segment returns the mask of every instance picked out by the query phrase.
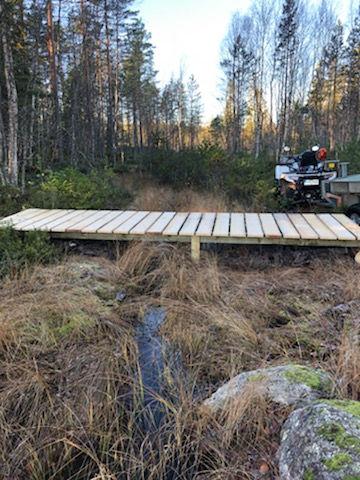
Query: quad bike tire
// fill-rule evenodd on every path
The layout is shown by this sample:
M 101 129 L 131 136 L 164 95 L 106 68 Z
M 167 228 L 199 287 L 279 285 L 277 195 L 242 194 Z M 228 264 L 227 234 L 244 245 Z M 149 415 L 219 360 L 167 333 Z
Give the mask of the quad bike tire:
M 353 221 L 359 225 L 360 225 L 360 204 L 355 204 L 348 208 L 347 212 L 346 210 L 346 215 Z

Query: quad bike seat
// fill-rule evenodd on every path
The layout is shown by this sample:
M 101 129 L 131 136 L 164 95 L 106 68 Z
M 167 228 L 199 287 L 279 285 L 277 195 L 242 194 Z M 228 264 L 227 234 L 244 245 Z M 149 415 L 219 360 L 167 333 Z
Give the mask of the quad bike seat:
M 315 152 L 311 151 L 307 151 L 300 155 L 299 160 L 300 160 L 299 164 L 300 170 L 307 170 L 308 168 L 309 167 L 313 167 L 314 171 L 318 167 L 318 163 Z

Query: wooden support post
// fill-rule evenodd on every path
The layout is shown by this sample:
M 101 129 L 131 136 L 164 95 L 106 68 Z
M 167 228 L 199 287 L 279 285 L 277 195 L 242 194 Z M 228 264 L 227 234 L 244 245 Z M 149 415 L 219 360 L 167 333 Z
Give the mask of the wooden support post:
M 192 260 L 197 261 L 195 262 L 199 261 L 200 257 L 200 237 L 198 236 L 192 236 L 191 239 L 191 254 Z
M 355 262 L 360 265 L 360 252 L 359 250 L 355 256 Z

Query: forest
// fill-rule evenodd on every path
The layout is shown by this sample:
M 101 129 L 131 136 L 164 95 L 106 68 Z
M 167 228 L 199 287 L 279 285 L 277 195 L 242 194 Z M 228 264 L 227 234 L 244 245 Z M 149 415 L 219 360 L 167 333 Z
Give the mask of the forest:
M 289 144 L 294 151 L 307 148 L 313 144 L 326 145 L 332 155 L 350 161 L 354 168 L 360 165 L 359 153 L 360 11 L 354 4 L 346 21 L 342 23 L 332 3 L 325 0 L 313 4 L 299 0 L 254 0 L 246 13 L 234 13 L 219 49 L 222 72 L 222 87 L 219 91 L 223 112 L 207 123 L 203 122 L 201 92 L 196 78 L 181 71 L 164 85 L 159 85 L 154 64 L 154 46 L 133 0 L 7 0 L 0 5 L 1 46 L 0 54 L 0 181 L 3 186 L 20 187 L 23 194 L 37 177 L 69 166 L 85 172 L 106 167 L 121 171 L 134 171 L 150 173 L 162 181 L 179 184 L 188 182 L 194 170 L 199 172 L 203 184 L 194 186 L 214 185 L 220 179 L 230 193 L 239 194 L 230 187 L 243 177 L 245 185 L 250 180 L 249 172 L 255 172 L 256 179 L 270 184 L 273 162 L 284 144 Z
M 230 14 L 218 47 L 218 113 L 207 117 L 202 77 L 181 66 L 165 81 L 155 56 L 160 47 L 142 17 L 140 0 L 0 0 L 0 480 L 360 480 L 360 202 L 354 219 L 332 192 L 322 191 L 319 176 L 331 188 L 339 159 L 349 163 L 349 173 L 360 173 L 360 2 L 352 0 L 345 14 L 335 0 L 260 0 L 238 1 L 238 11 L 229 11 L 230 0 L 219 3 Z M 318 200 L 333 199 L 325 204 L 292 204 L 276 194 L 274 167 L 285 146 L 302 157 L 281 157 L 299 164 L 297 170 L 283 170 L 313 188 Z M 170 25 L 175 29 L 179 9 L 202 3 L 216 19 L 217 0 L 141 0 L 156 12 L 162 1 L 172 15 Z M 318 147 L 326 147 L 329 162 L 322 161 Z M 301 165 L 308 153 L 313 163 Z

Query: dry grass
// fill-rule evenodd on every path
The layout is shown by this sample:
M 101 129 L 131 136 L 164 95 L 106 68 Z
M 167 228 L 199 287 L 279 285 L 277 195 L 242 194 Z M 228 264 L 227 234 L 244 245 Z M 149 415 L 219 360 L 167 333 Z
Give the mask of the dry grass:
M 241 480 L 257 478 L 261 463 L 269 469 L 269 475 L 261 478 L 276 478 L 277 469 L 275 459 L 281 425 L 288 412 L 265 399 L 260 383 L 252 382 L 247 392 L 222 415 L 214 417 L 201 407 L 201 401 L 219 384 L 242 371 L 292 361 L 316 365 L 328 370 L 337 381 L 339 397 L 359 399 L 359 326 L 357 310 L 360 297 L 359 271 L 351 258 L 295 252 L 258 250 L 228 249 L 222 255 L 204 254 L 202 262 L 196 266 L 188 259 L 188 248 L 134 244 L 125 250 L 115 263 L 102 259 L 84 262 L 81 257 L 53 267 L 39 267 L 14 280 L 5 280 L 0 289 L 0 477 L 7 480 L 78 479 L 217 479 Z M 181 352 L 188 373 L 184 378 L 172 376 L 171 367 L 165 378 L 165 394 L 159 399 L 164 414 L 160 424 L 148 432 L 138 420 L 145 415 L 149 425 L 151 414 L 145 408 L 138 372 L 134 327 L 149 304 L 164 306 L 168 316 L 161 330 L 164 337 Z M 343 302 L 350 303 L 351 308 L 339 314 L 330 308 Z M 118 304 L 113 300 L 116 292 L 121 290 L 127 293 L 125 301 Z
M 230 202 L 223 194 L 214 192 L 201 192 L 195 191 L 189 188 L 177 191 L 169 187 L 161 186 L 154 186 L 153 182 L 149 183 L 143 180 L 137 188 L 135 199 L 130 207 L 140 210 L 165 211 L 191 211 L 210 212 L 233 211 L 244 211 L 243 206 L 235 202 Z

